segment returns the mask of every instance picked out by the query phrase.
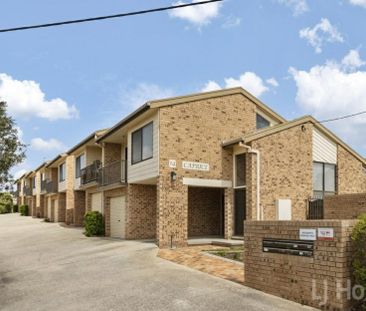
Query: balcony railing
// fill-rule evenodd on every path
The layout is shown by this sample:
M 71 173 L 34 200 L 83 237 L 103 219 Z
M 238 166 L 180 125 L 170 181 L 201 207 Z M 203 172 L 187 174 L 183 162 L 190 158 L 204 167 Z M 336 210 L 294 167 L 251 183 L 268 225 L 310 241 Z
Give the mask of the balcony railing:
M 46 188 L 47 180 L 42 180 L 41 183 L 41 193 L 42 193 L 46 192 Z
M 92 182 L 97 182 L 98 180 L 99 173 L 101 166 L 101 162 L 97 160 L 98 161 L 95 161 L 90 165 L 86 167 L 81 170 L 81 177 L 80 181 L 81 185 L 85 185 Z
M 47 193 L 57 193 L 58 191 L 58 183 L 50 180 L 45 180 L 45 189 Z
M 98 182 L 99 186 L 105 186 L 117 183 L 126 183 L 127 178 L 126 171 L 126 161 L 119 161 L 107 165 L 99 169 L 98 178 Z
M 33 192 L 33 189 L 30 187 L 24 187 L 23 190 L 24 195 L 27 196 L 32 196 Z

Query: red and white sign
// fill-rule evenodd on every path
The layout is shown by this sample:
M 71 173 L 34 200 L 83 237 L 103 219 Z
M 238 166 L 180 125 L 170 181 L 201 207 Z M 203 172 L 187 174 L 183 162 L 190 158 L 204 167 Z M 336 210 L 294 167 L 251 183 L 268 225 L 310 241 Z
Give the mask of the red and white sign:
M 334 240 L 334 229 L 332 228 L 318 228 L 318 240 Z

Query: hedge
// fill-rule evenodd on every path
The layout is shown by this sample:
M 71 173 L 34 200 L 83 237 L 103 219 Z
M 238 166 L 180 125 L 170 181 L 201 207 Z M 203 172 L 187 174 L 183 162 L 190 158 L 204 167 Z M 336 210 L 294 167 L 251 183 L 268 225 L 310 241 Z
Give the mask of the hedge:
M 13 213 L 18 213 L 19 209 L 17 204 L 13 205 Z
M 85 232 L 84 234 L 89 237 L 92 236 L 99 236 L 104 235 L 104 224 L 103 217 L 101 213 L 97 211 L 90 211 L 85 214 L 84 218 Z
M 8 203 L 4 204 L 0 204 L 0 214 L 2 214 L 11 213 L 12 211 L 12 205 L 11 203 Z
M 360 286 L 363 290 L 363 292 L 366 287 L 366 214 L 364 214 L 359 217 L 359 221 L 353 229 L 352 234 L 352 251 L 353 255 L 352 259 L 352 263 L 354 282 L 358 287 L 356 295 L 362 294 Z M 366 302 L 363 300 L 356 303 L 356 310 L 366 310 Z
M 28 205 L 22 205 L 19 207 L 20 215 L 23 216 L 28 216 L 29 212 L 29 208 Z

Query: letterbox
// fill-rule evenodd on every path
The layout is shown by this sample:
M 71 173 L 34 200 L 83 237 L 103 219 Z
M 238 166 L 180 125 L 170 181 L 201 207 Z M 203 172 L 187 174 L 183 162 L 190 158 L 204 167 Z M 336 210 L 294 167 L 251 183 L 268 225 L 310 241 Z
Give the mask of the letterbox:
M 292 240 L 280 239 L 264 238 L 263 241 L 263 252 L 272 253 L 284 254 L 291 255 L 308 257 L 312 257 L 314 249 L 314 241 Z

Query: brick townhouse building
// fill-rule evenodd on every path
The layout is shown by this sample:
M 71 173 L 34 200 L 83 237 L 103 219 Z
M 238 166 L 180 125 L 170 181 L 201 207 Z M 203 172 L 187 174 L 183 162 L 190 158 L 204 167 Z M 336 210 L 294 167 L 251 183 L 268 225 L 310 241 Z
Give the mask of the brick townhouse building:
M 81 173 L 78 188 L 66 186 L 74 191 L 73 195 L 66 191 L 66 222 L 69 218 L 67 210 L 74 210 L 73 223 L 79 223 L 84 210 L 99 210 L 104 214 L 107 236 L 131 239 L 155 239 L 159 247 L 185 246 L 189 238 L 204 236 L 219 236 L 228 239 L 243 235 L 243 220 L 306 219 L 309 198 L 321 198 L 325 195 L 366 192 L 365 160 L 331 132 L 309 115 L 289 122 L 242 88 L 229 89 L 147 102 L 142 106 L 111 128 L 81 142 L 68 152 L 47 164 L 46 168 L 57 168 L 60 175 L 62 162 L 66 165 L 66 179 L 75 185 L 75 172 Z M 81 169 L 75 171 L 75 164 Z M 77 201 L 78 193 L 83 193 Z M 74 216 L 78 208 L 78 216 Z

